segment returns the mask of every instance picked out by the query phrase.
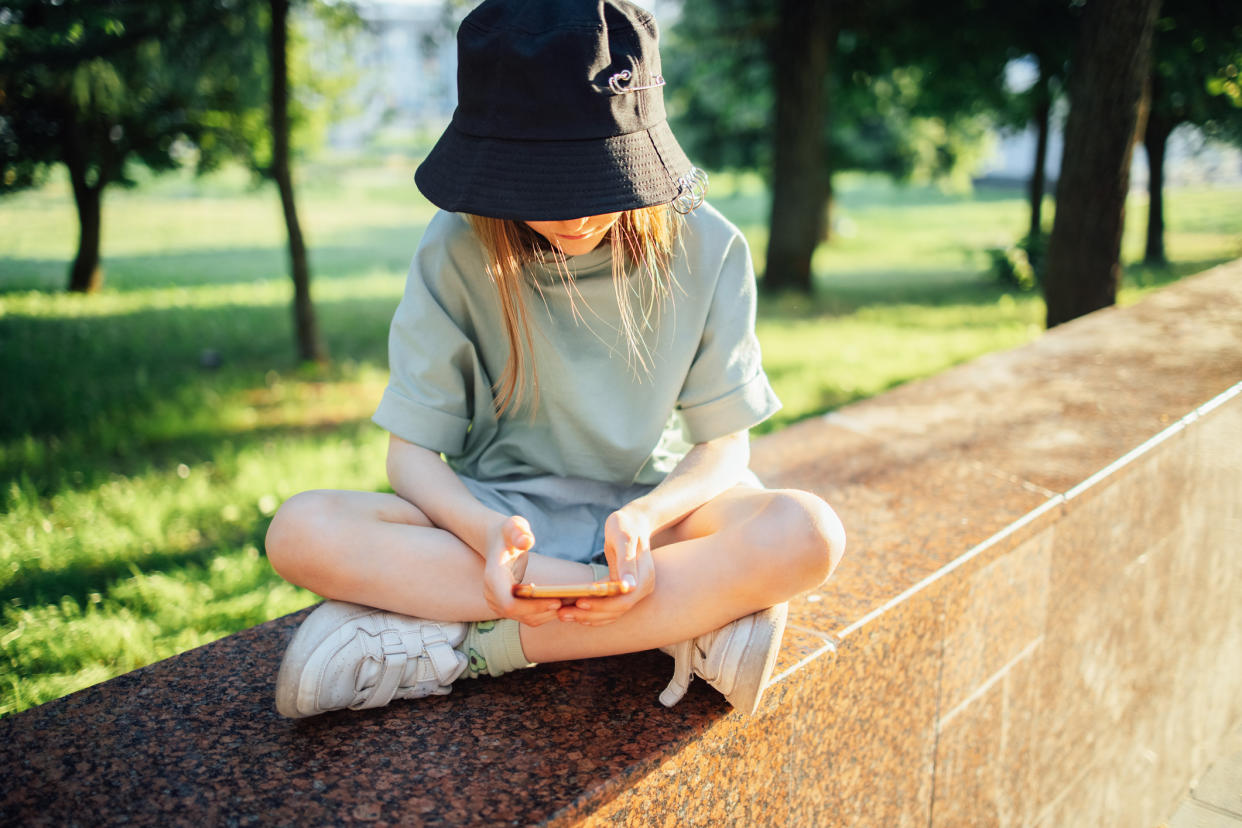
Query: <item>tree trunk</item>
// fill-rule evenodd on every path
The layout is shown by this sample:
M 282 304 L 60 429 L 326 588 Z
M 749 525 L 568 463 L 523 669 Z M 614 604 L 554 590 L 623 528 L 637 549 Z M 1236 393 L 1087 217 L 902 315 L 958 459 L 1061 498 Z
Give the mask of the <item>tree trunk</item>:
M 811 257 L 825 233 L 826 209 L 831 191 L 824 181 L 828 174 L 824 136 L 824 85 L 828 70 L 833 29 L 829 22 L 828 3 L 782 0 L 776 36 L 769 55 L 774 68 L 775 94 L 774 152 L 772 178 L 772 204 L 764 280 L 766 289 L 791 289 L 807 293 L 812 290 Z
M 1049 246 L 1044 285 L 1049 328 L 1114 303 L 1120 275 L 1119 258 L 1131 158 L 1143 87 L 1150 60 L 1153 29 L 1159 0 L 1093 0 L 1084 7 L 1081 32 L 1072 67 L 1071 106 L 1065 129 L 1065 145 L 1056 195 L 1057 208 Z
M 819 213 L 819 228 L 817 233 L 819 241 L 825 242 L 832 240 L 832 220 L 834 204 L 834 194 L 832 182 L 832 170 L 826 159 L 825 170 L 821 180 L 822 192 L 819 197 L 822 202 L 822 208 Z
M 294 285 L 294 302 L 293 306 L 297 352 L 300 359 L 318 361 L 326 360 L 326 352 L 320 344 L 314 310 L 310 294 L 310 279 L 308 257 L 297 214 L 289 158 L 288 84 L 287 51 L 288 0 L 270 0 L 271 22 L 269 45 L 271 73 L 271 119 L 273 138 L 272 173 L 279 189 L 288 235 L 291 275 Z
M 103 179 L 89 182 L 87 165 L 82 150 L 80 137 L 73 131 L 68 137 L 65 155 L 78 215 L 80 232 L 78 249 L 70 268 L 67 289 L 72 292 L 91 293 L 96 292 L 102 287 L 103 277 L 100 252 L 101 246 L 101 226 Z
M 1041 61 L 1040 72 L 1033 115 L 1037 130 L 1037 142 L 1032 175 L 1029 184 L 1030 222 L 1028 232 L 1028 239 L 1034 242 L 1042 235 L 1042 207 L 1046 184 L 1046 168 L 1047 148 L 1050 128 L 1051 98 L 1050 80 Z
M 1171 119 L 1158 116 L 1154 112 L 1148 117 L 1144 138 L 1149 174 L 1148 178 L 1149 206 L 1146 237 L 1145 264 L 1159 266 L 1167 264 L 1164 241 L 1163 174 L 1166 147 L 1168 138 L 1175 126 Z

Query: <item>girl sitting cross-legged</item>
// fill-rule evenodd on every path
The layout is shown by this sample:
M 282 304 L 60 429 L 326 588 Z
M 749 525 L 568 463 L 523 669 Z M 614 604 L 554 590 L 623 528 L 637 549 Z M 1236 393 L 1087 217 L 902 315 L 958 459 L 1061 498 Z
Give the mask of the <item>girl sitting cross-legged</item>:
M 452 122 L 415 176 L 422 193 L 440 208 L 421 239 L 389 334 L 391 379 L 373 420 L 391 433 L 386 471 L 394 494 L 311 490 L 284 503 L 267 533 L 268 558 L 282 576 L 329 599 L 304 621 L 286 652 L 277 681 L 277 708 L 293 718 L 447 692 L 458 678 L 501 674 L 533 663 L 597 657 L 658 648 L 674 656 L 674 678 L 660 699 L 671 707 L 697 673 L 743 712 L 755 711 L 779 650 L 788 599 L 824 582 L 845 549 L 843 527 L 827 504 L 809 492 L 765 489 L 749 470 L 748 430 L 780 408 L 763 371 L 755 331 L 755 283 L 749 251 L 739 231 L 702 200 L 707 177 L 691 166 L 666 125 L 655 22 L 647 12 L 622 0 L 487 0 L 466 17 L 459 30 L 459 101 Z M 521 582 L 543 585 L 611 582 L 614 596 L 570 599 L 514 597 L 513 587 Z

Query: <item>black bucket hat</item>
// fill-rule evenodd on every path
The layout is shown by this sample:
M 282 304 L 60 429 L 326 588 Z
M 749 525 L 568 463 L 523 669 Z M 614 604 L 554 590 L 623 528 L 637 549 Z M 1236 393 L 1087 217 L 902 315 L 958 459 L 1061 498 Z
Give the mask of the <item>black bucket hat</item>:
M 656 23 L 648 12 L 623 0 L 486 0 L 466 17 L 458 31 L 458 103 L 449 126 L 416 172 L 415 181 L 425 197 L 442 209 L 507 219 L 556 220 L 634 209 L 688 199 L 692 190 L 701 199 L 702 179 L 674 138 L 666 119 Z

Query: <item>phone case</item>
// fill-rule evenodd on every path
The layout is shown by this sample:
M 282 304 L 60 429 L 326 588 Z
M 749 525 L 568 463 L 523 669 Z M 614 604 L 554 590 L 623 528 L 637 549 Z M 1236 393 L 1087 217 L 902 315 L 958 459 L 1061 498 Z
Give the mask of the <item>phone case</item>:
M 512 589 L 512 593 L 515 597 L 528 598 L 560 598 L 605 597 L 619 595 L 624 592 L 621 583 L 614 581 L 604 581 L 602 582 L 561 585 L 538 585 L 527 583 L 515 584 Z

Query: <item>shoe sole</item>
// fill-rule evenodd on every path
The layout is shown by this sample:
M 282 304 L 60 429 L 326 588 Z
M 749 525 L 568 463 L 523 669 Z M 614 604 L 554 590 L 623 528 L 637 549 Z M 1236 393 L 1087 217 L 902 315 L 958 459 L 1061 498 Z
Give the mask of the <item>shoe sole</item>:
M 727 701 L 736 709 L 748 715 L 755 713 L 772 674 L 779 651 L 788 615 L 788 603 L 782 603 L 754 615 L 754 621 L 745 646 L 742 663 L 746 664 L 760 652 L 764 653 L 761 670 L 740 675 L 731 693 L 726 696 Z
M 377 609 L 338 601 L 325 601 L 309 615 L 299 627 L 285 652 L 277 677 L 275 694 L 277 711 L 287 718 L 302 718 L 329 712 L 326 708 L 322 709 L 315 705 L 311 710 L 303 710 L 298 703 L 300 695 L 308 678 L 306 674 L 312 655 L 336 630 L 360 617 L 375 613 Z

